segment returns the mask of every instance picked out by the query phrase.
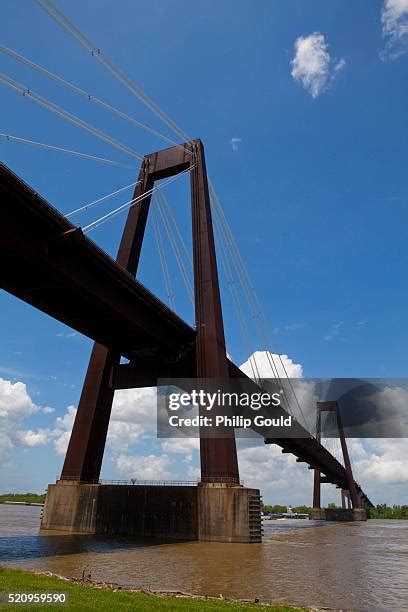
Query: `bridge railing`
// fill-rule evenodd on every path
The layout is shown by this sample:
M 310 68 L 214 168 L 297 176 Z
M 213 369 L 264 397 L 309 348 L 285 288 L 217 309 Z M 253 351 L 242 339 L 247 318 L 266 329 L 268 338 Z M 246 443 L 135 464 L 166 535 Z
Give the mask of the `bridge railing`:
M 236 479 L 232 478 L 216 477 L 212 478 L 205 478 L 205 480 L 200 479 L 187 481 L 188 480 L 151 480 L 131 478 L 129 479 L 103 479 L 80 481 L 83 484 L 119 485 L 128 486 L 196 486 L 200 484 L 217 483 L 222 482 L 228 484 L 238 484 Z M 65 475 L 64 481 L 70 481 L 78 483 L 78 479 L 74 477 L 68 479 Z M 60 481 L 59 477 L 57 477 L 56 481 Z M 242 480 L 239 484 L 243 485 Z

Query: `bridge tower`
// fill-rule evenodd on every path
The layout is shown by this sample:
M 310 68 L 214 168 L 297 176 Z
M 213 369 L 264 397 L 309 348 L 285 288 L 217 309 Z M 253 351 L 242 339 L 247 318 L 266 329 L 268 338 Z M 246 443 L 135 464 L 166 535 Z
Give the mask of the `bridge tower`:
M 180 357 L 180 347 L 175 347 L 174 354 L 160 354 L 155 346 L 143 346 L 135 350 L 129 365 L 120 365 L 121 355 L 114 349 L 95 343 L 91 355 L 73 428 L 60 479 L 57 484 L 49 486 L 49 499 L 42 526 L 49 528 L 61 528 L 61 509 L 69 497 L 66 487 L 75 487 L 75 508 L 82 506 L 77 496 L 84 497 L 77 491 L 99 487 L 99 480 L 115 389 L 155 386 L 159 378 L 227 379 L 229 375 L 215 249 L 204 149 L 200 139 L 144 156 L 133 198 L 145 196 L 139 204 L 130 208 L 117 255 L 117 262 L 134 277 L 137 273 L 154 182 L 190 170 L 196 338 L 194 346 L 184 347 Z M 225 438 L 200 438 L 201 481 L 197 489 L 197 509 L 198 539 L 232 541 L 260 541 L 260 492 L 240 486 L 234 430 L 225 428 Z M 72 528 L 83 524 L 84 512 L 71 509 L 66 520 Z M 91 531 L 95 529 L 95 517 L 87 504 L 86 514 L 90 512 Z M 95 490 L 91 496 L 100 504 L 101 495 Z
M 342 421 L 338 405 L 336 401 L 318 401 L 316 405 L 316 438 L 319 443 L 321 442 L 321 416 L 322 412 L 334 412 L 340 441 L 346 475 L 346 479 L 345 488 L 341 488 L 341 497 L 342 509 L 331 513 L 329 509 L 321 509 L 321 483 L 328 482 L 321 474 L 320 470 L 316 469 L 314 471 L 313 504 L 312 514 L 311 518 L 327 520 L 365 520 L 366 516 L 363 500 L 358 493 L 356 483 L 354 479 Z M 347 498 L 347 511 L 345 502 Z
M 175 175 L 189 168 L 191 175 L 191 194 L 196 335 L 195 361 L 197 378 L 209 378 L 228 379 L 228 370 L 219 285 L 204 150 L 201 141 L 198 140 L 158 152 L 144 158 L 133 198 L 142 196 L 153 188 L 155 181 Z M 112 383 L 112 369 L 119 366 L 120 354 L 95 342 L 92 352 L 60 480 L 73 480 L 93 482 L 99 479 L 114 394 Z M 234 432 L 230 429 L 226 438 L 202 438 L 200 442 L 201 470 L 201 482 L 231 482 L 239 484 L 238 466 Z M 117 256 L 117 262 L 135 277 L 137 273 L 152 193 L 130 209 Z M 150 364 L 152 379 L 160 377 L 159 363 L 164 360 L 159 354 Z M 135 363 L 135 386 L 143 386 L 143 380 L 138 375 L 137 357 Z

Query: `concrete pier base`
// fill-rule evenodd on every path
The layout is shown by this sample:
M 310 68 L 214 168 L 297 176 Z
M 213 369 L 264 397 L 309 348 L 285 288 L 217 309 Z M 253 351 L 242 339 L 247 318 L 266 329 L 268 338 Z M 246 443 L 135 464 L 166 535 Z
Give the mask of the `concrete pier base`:
M 354 521 L 363 521 L 367 520 L 367 514 L 366 510 L 362 508 L 352 509 L 328 508 L 313 508 L 310 514 L 309 518 L 312 520 L 339 521 L 345 521 L 349 522 Z
M 261 523 L 259 490 L 238 486 L 219 484 L 201 484 L 197 486 L 174 485 L 119 485 L 91 484 L 62 480 L 48 487 L 41 527 L 43 531 L 55 530 L 81 534 L 94 534 L 121 535 L 176 540 L 196 540 L 230 542 L 261 542 Z
M 199 484 L 198 489 L 198 540 L 205 541 L 238 542 L 261 542 L 262 530 L 260 500 L 259 490 L 216 483 L 214 484 Z

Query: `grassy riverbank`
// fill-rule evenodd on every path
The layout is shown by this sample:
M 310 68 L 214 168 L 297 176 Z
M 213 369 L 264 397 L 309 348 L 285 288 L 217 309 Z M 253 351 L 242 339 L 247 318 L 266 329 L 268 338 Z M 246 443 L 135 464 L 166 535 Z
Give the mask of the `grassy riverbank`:
M 95 583 L 77 582 L 62 579 L 57 577 L 14 569 L 0 568 L 0 595 L 6 592 L 21 593 L 66 593 L 68 602 L 64 605 L 58 604 L 59 609 L 76 610 L 120 610 L 129 609 L 145 611 L 156 610 L 168 612 L 203 610 L 207 612 L 217 611 L 234 612 L 258 611 L 271 612 L 293 612 L 303 610 L 298 608 L 216 600 L 175 594 L 171 596 L 152 593 L 118 590 L 109 585 L 101 586 Z M 13 609 L 17 607 L 38 610 L 50 610 L 49 604 L 23 604 L 13 605 Z M 4 598 L 0 604 L 0 610 L 11 610 L 10 605 L 4 603 Z

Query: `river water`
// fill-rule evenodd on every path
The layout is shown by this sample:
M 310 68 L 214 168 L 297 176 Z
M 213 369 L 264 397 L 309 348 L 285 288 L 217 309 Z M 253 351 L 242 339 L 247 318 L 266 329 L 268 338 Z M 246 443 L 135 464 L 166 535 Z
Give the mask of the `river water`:
M 80 577 L 84 570 L 96 579 L 128 586 L 155 589 L 177 589 L 192 593 L 241 598 L 258 598 L 262 601 L 267 601 L 297 605 L 364 610 L 408 610 L 408 521 L 390 521 L 373 520 L 363 523 L 333 524 L 299 520 L 265 521 L 263 544 L 232 544 L 191 542 L 164 544 L 115 538 L 109 539 L 92 536 L 38 535 L 41 507 L 0 505 L 0 564 L 52 572 L 69 577 Z

